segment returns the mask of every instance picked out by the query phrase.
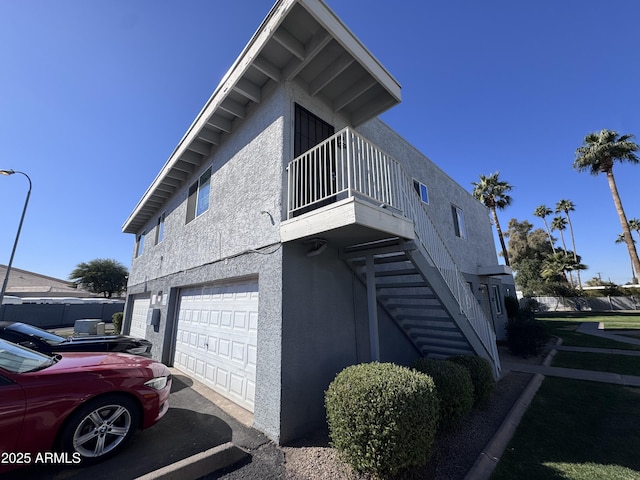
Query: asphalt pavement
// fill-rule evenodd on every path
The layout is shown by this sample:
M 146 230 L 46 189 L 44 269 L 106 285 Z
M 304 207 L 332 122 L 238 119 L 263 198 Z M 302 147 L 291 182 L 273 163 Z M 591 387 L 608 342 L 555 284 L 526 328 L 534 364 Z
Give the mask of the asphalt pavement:
M 188 377 L 173 370 L 173 383 L 169 410 L 159 422 L 149 429 L 137 432 L 125 448 L 114 456 L 100 463 L 86 467 L 32 466 L 5 474 L 2 480 L 133 480 L 141 477 L 158 479 L 169 478 L 176 480 L 194 480 L 233 464 L 247 465 L 252 463 L 251 453 L 270 447 L 270 442 L 264 435 L 233 418 L 201 394 L 202 390 Z M 261 455 L 255 455 L 258 462 Z

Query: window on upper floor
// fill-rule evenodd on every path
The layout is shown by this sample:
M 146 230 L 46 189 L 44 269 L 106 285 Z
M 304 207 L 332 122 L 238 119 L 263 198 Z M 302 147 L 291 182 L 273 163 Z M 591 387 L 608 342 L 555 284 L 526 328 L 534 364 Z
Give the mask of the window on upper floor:
M 422 202 L 426 204 L 429 204 L 428 193 L 427 186 L 424 184 L 414 179 L 413 181 L 413 185 L 416 192 L 419 196 Z
M 211 178 L 211 168 L 209 168 L 199 177 L 198 181 L 193 183 L 189 189 L 187 204 L 187 208 L 186 223 L 188 223 L 198 216 L 207 211 L 209 207 L 210 186 Z
M 140 235 L 137 236 L 136 241 L 136 247 L 135 256 L 136 258 L 142 255 L 144 250 L 144 245 L 146 234 L 147 233 L 143 231 Z
M 163 212 L 158 219 L 158 220 L 156 228 L 155 243 L 156 245 L 163 241 L 164 234 L 165 216 L 165 212 Z
M 466 233 L 463 212 L 458 206 L 452 205 L 451 207 L 453 219 L 455 234 L 456 236 L 461 238 L 466 239 Z

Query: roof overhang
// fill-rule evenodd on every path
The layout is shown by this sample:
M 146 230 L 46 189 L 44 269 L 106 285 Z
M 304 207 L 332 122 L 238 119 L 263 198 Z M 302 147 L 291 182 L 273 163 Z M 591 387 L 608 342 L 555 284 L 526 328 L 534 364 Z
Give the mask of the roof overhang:
M 225 136 L 237 127 L 253 104 L 259 104 L 265 87 L 272 82 L 296 81 L 305 88 L 311 96 L 320 98 L 356 126 L 375 117 L 401 101 L 400 85 L 329 8 L 322 0 L 278 0 L 250 41 L 224 77 L 122 227 L 123 233 L 138 233 L 169 197 L 185 183 L 216 150 Z
M 492 276 L 509 275 L 513 275 L 513 270 L 508 266 L 500 264 L 495 265 L 478 267 L 476 274 L 479 276 Z

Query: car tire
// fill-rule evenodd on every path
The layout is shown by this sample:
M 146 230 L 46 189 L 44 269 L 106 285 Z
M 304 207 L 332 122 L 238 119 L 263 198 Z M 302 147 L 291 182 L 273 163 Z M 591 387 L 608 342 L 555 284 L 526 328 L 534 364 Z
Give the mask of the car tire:
M 69 418 L 62 430 L 59 438 L 62 451 L 81 455 L 79 467 L 100 461 L 114 454 L 124 446 L 139 427 L 140 421 L 140 411 L 139 406 L 135 400 L 123 395 L 106 395 L 90 401 L 77 409 Z

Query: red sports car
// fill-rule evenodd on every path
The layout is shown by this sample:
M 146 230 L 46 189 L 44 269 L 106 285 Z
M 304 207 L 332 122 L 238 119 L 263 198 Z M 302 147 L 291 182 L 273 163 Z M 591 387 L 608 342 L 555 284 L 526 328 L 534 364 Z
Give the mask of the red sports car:
M 100 460 L 114 453 L 126 443 L 137 429 L 153 426 L 167 411 L 172 378 L 167 367 L 155 361 L 135 355 L 115 353 L 71 353 L 48 356 L 0 339 L 0 473 L 22 466 L 54 461 L 82 465 Z

